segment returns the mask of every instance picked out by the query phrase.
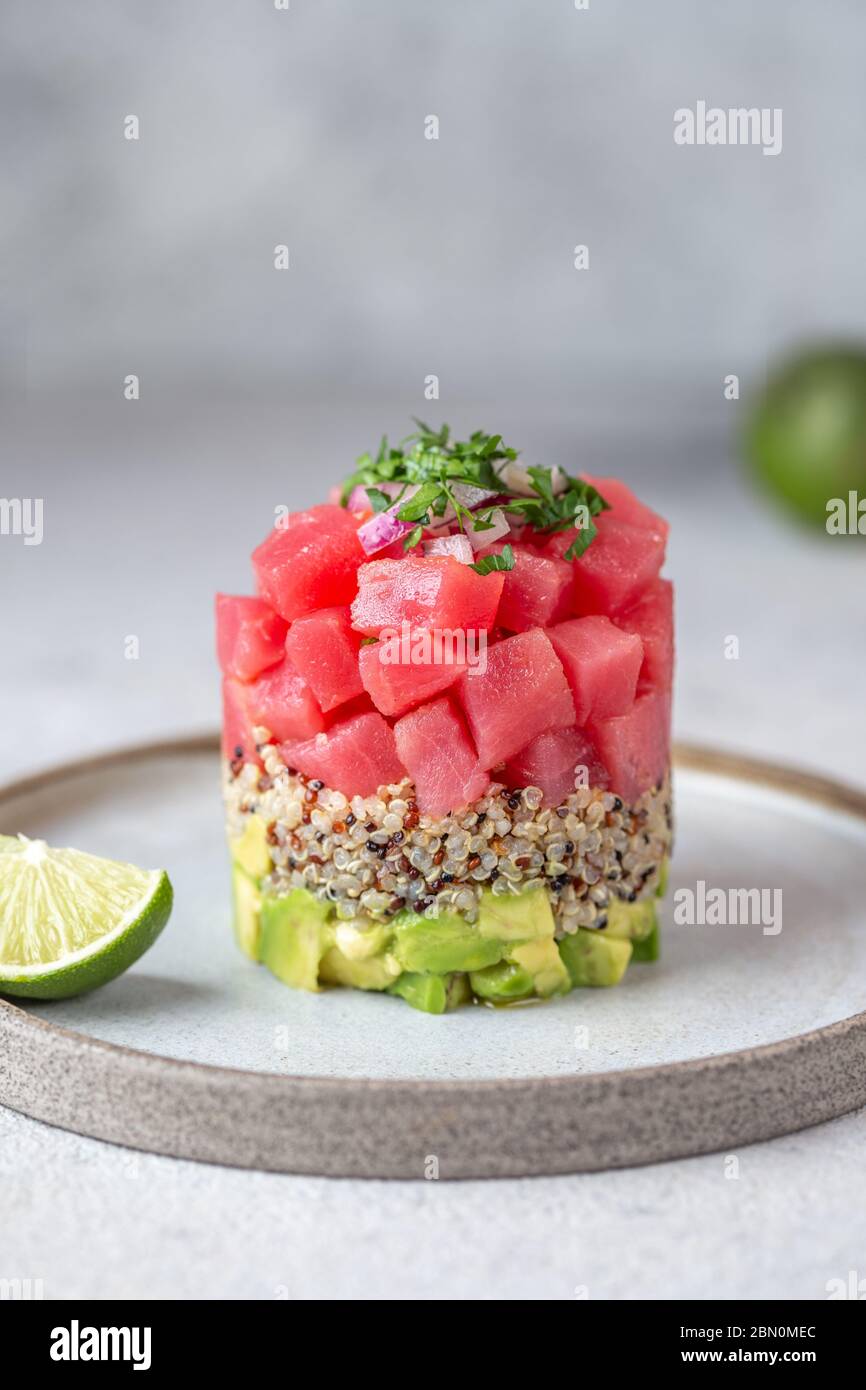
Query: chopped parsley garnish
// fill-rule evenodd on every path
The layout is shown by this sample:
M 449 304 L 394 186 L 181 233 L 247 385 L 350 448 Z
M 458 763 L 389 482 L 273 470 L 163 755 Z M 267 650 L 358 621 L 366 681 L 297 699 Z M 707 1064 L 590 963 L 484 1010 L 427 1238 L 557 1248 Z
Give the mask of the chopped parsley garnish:
M 480 559 L 470 566 L 475 572 L 482 576 L 494 572 L 509 571 L 514 568 L 514 555 L 510 544 L 504 544 L 501 554 L 494 553 Z
M 491 516 L 497 509 L 520 518 L 538 532 L 550 534 L 577 527 L 578 534 L 564 555 L 569 560 L 581 557 L 598 533 L 593 519 L 610 506 L 593 486 L 558 469 L 560 484 L 555 492 L 552 468 L 528 467 L 525 474 L 533 495 L 523 496 L 501 478 L 501 470 L 518 459 L 518 451 L 503 444 L 502 437 L 477 430 L 465 441 L 452 440 L 447 424 L 437 431 L 416 419 L 417 431 L 392 447 L 384 436 L 376 454 L 361 454 L 354 472 L 345 482 L 341 498 L 345 505 L 354 487 L 363 486 L 375 514 L 396 506 L 396 518 L 413 526 L 402 542 L 406 552 L 420 543 L 425 526 L 435 526 L 449 507 L 460 529 L 482 532 L 492 527 Z M 490 556 L 471 567 L 481 574 L 514 568 L 514 556 L 510 546 L 505 546 L 501 555 Z M 458 484 L 497 494 L 496 498 L 471 511 L 454 491 Z M 394 500 L 381 486 L 387 483 L 416 488 L 401 506 L 402 487 Z
M 386 510 L 391 504 L 392 499 L 388 495 L 377 488 L 368 486 L 365 490 L 372 509 L 374 513 L 378 514 Z

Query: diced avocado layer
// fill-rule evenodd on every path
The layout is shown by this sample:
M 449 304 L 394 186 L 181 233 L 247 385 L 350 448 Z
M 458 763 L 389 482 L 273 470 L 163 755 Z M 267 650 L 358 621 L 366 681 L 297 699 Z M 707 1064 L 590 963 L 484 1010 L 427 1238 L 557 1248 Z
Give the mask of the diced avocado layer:
M 607 937 L 633 941 L 642 941 L 650 936 L 656 924 L 656 915 L 655 900 L 651 898 L 629 902 L 613 898 L 607 908 L 607 924 L 602 933 Z
M 425 974 L 416 972 L 405 972 L 389 985 L 388 992 L 400 997 L 417 1010 L 433 1014 L 443 1014 L 449 1007 L 449 985 L 453 977 L 448 975 Z
M 629 940 L 610 937 L 606 931 L 580 928 L 574 933 L 564 938 L 559 944 L 560 955 L 567 969 L 572 985 L 576 987 L 602 987 L 616 985 L 621 979 L 632 955 L 633 947 Z
M 442 974 L 458 971 L 475 971 L 498 962 L 504 953 L 502 941 L 485 938 L 474 925 L 457 915 L 443 914 L 433 920 L 421 917 L 409 911 L 399 912 L 394 921 L 394 955 L 406 971 Z
M 234 864 L 232 873 L 233 923 L 236 940 L 243 953 L 253 960 L 259 960 L 261 896 L 257 885 L 238 865 Z
M 332 906 L 301 887 L 281 897 L 261 891 L 259 879 L 270 869 L 263 823 L 253 816 L 245 834 L 233 844 L 233 884 L 235 932 L 243 953 L 265 964 L 276 977 L 292 987 L 318 992 L 322 985 L 338 985 L 397 995 L 419 1011 L 440 1015 L 470 1001 L 501 1004 L 568 993 L 574 987 L 608 986 L 620 982 L 630 959 L 655 960 L 658 956 L 658 930 L 654 900 L 612 901 L 607 910 L 608 924 L 605 929 L 581 929 L 557 942 L 550 900 L 544 885 L 530 887 L 517 895 L 482 892 L 477 924 L 455 913 L 429 918 L 405 909 L 385 923 L 361 917 L 353 921 L 338 920 Z
M 417 1010 L 433 1014 L 441 1014 L 446 1011 L 447 1001 L 447 977 L 439 975 L 428 975 L 411 972 L 405 972 L 389 986 L 389 993 L 399 996 Z
M 570 977 L 553 936 L 543 939 L 511 944 L 508 953 L 508 959 L 528 973 L 532 979 L 535 994 L 542 998 L 569 992 L 571 985 Z
M 320 964 L 334 937 L 330 908 L 304 889 L 296 888 L 285 897 L 265 896 L 262 902 L 260 960 L 283 982 L 295 988 L 316 991 L 319 987 Z
M 528 971 L 514 961 L 502 961 L 481 971 L 472 972 L 468 978 L 472 991 L 478 998 L 494 1002 L 507 1002 L 532 997 L 535 993 L 533 977 Z
M 498 895 L 487 889 L 482 893 L 476 930 L 483 937 L 506 941 L 523 941 L 554 936 L 555 924 L 549 896 L 542 884 L 525 889 L 518 895 L 507 894 Z
M 656 898 L 662 898 L 666 895 L 669 877 L 670 860 L 667 854 L 662 861 L 659 873 L 659 881 L 656 890 Z
M 660 958 L 660 932 L 657 920 L 649 935 L 642 939 L 634 941 L 632 957 L 633 961 L 648 962 L 654 962 Z
M 271 870 L 271 857 L 267 839 L 267 826 L 260 816 L 251 813 L 248 818 L 243 834 L 229 843 L 232 861 L 257 882 Z
M 375 956 L 368 959 L 352 959 L 346 955 L 335 945 L 328 948 L 320 961 L 318 975 L 320 982 L 367 990 L 382 991 L 392 985 L 400 972 L 399 966 L 392 968 L 393 958 L 389 956 Z

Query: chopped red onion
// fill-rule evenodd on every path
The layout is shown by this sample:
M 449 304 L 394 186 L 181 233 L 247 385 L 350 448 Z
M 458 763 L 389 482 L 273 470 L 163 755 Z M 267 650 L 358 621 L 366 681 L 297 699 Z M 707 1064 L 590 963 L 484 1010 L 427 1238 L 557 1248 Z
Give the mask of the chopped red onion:
M 388 546 L 413 529 L 413 523 L 400 521 L 392 508 L 371 517 L 359 527 L 357 535 L 366 554 L 373 554 Z
M 373 486 L 392 499 L 400 498 L 401 505 L 409 500 L 418 489 L 418 485 L 389 481 L 384 481 L 368 486 Z M 367 492 L 367 485 L 358 484 L 350 493 L 347 503 L 348 510 L 354 512 L 364 512 L 370 510 L 371 505 Z
M 474 560 L 474 554 L 472 545 L 466 535 L 460 534 L 456 534 L 433 539 L 424 543 L 424 552 L 426 556 L 434 557 L 439 556 L 451 556 L 464 564 L 471 564 Z
M 451 488 L 453 495 L 460 504 L 471 511 L 500 494 L 496 492 L 467 484 L 455 483 Z
M 350 494 L 347 501 L 347 509 L 351 512 L 357 513 L 370 510 L 370 502 L 365 489 L 362 485 L 357 485 Z
M 475 530 L 469 525 L 466 534 L 471 548 L 475 552 L 498 541 L 503 537 L 510 534 L 511 528 L 508 518 L 502 510 L 497 508 L 491 512 L 488 519 L 492 525 L 487 529 Z
M 475 510 L 499 496 L 498 492 L 483 489 L 469 484 L 456 483 L 451 486 L 451 490 L 457 502 L 465 509 L 470 511 Z M 441 518 L 441 524 L 446 524 L 456 519 L 456 513 L 453 505 L 449 502 Z
M 497 473 L 508 490 L 521 496 L 536 496 L 535 491 L 526 465 L 512 460 L 507 460 L 498 466 L 494 465 Z M 566 474 L 555 464 L 551 470 L 551 485 L 553 493 L 557 495 L 567 489 L 568 483 Z

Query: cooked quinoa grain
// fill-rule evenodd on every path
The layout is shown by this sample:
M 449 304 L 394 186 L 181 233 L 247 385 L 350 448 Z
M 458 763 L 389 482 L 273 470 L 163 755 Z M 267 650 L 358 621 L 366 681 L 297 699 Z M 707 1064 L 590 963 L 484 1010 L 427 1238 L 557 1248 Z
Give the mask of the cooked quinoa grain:
M 257 814 L 267 825 L 273 868 L 262 887 L 277 896 L 301 886 L 334 905 L 339 919 L 388 919 L 406 907 L 433 918 L 443 911 L 458 911 L 475 921 L 481 890 L 487 886 L 496 894 L 519 893 L 530 881 L 545 881 L 552 902 L 558 938 L 581 927 L 605 929 L 605 909 L 613 896 L 631 901 L 654 894 L 672 839 L 670 779 L 643 794 L 632 807 L 600 788 L 577 787 L 558 808 L 543 807 L 539 788 L 509 789 L 494 781 L 478 803 L 437 820 L 418 813 L 409 780 L 381 789 L 374 798 L 348 797 L 288 768 L 265 728 L 254 730 L 264 769 L 236 758 L 224 762 L 224 792 L 229 837 L 242 835 L 248 815 Z

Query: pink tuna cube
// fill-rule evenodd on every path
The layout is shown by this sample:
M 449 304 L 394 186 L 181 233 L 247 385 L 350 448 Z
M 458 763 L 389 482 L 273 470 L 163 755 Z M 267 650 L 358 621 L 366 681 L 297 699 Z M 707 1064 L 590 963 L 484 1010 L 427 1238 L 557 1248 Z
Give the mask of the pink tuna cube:
M 639 634 L 643 644 L 643 659 L 638 682 L 638 690 L 651 689 L 666 693 L 672 690 L 674 658 L 673 590 L 671 582 L 661 578 L 654 581 L 645 591 L 636 604 L 617 620 L 617 625 L 627 632 Z
M 413 628 L 462 629 L 489 630 L 493 623 L 502 590 L 503 575 L 495 573 L 483 576 L 451 557 L 428 557 L 411 554 L 399 559 L 380 559 L 363 564 L 358 572 L 358 595 L 352 605 L 352 623 L 357 631 L 377 637 L 384 627 L 399 632 L 404 621 Z
M 261 765 L 261 761 L 256 752 L 252 729 L 247 710 L 247 685 L 236 678 L 227 676 L 222 680 L 222 702 L 223 708 L 222 745 L 224 756 L 232 761 L 253 762 Z
M 305 741 L 284 743 L 281 751 L 287 765 L 347 796 L 372 796 L 383 786 L 401 782 L 407 774 L 397 754 L 393 729 L 378 712 L 368 712 L 355 715 L 335 723 L 327 731 Z
M 670 696 L 648 691 L 638 696 L 631 710 L 625 715 L 601 720 L 592 724 L 589 731 L 597 750 L 599 758 L 609 775 L 611 789 L 627 803 L 633 804 L 641 794 L 661 781 L 669 762 L 670 736 Z
M 666 541 L 670 526 L 666 520 L 638 499 L 628 486 L 622 481 L 616 478 L 597 478 L 583 473 L 583 478 L 595 487 L 610 505 L 610 511 L 603 514 L 622 522 L 660 533 Z
M 562 664 L 574 698 L 577 725 L 584 725 L 592 718 L 605 718 L 625 714 L 633 703 L 643 655 L 641 639 L 635 633 L 623 631 L 606 617 L 598 615 L 571 620 L 547 630 L 547 634 Z
M 253 597 L 216 594 L 217 651 L 220 667 L 224 674 L 245 681 L 253 680 L 264 670 L 280 661 L 283 655 L 287 624 L 263 599 Z
M 310 686 L 322 711 L 327 713 L 362 693 L 363 685 L 357 661 L 362 638 L 350 627 L 348 606 L 321 609 L 296 619 L 285 641 L 285 648 L 295 668 Z
M 575 721 L 574 703 L 562 666 L 545 634 L 539 628 L 497 642 L 488 649 L 486 672 L 472 671 L 463 676 L 457 689 L 483 768 L 489 769 L 513 755 L 536 735 L 551 729 L 572 726 Z
M 266 671 L 244 689 L 247 716 L 252 726 L 261 725 L 268 727 L 276 740 L 281 742 L 288 739 L 303 739 L 324 729 L 325 721 L 309 685 L 295 669 L 288 656 L 284 656 L 282 662 Z
M 574 575 L 573 610 L 578 615 L 602 613 L 611 616 L 621 613 L 636 601 L 658 574 L 664 559 L 665 541 L 661 532 L 616 521 L 611 513 L 605 513 L 596 519 L 598 534 L 583 555 L 573 563 Z
M 459 810 L 477 800 L 489 785 L 489 776 L 479 767 L 478 758 L 463 721 L 449 698 L 443 697 L 403 716 L 394 726 L 397 752 L 415 785 L 415 798 L 422 813 L 435 817 Z
M 507 785 L 517 788 L 532 786 L 540 788 L 544 794 L 544 805 L 557 807 L 575 790 L 577 770 L 584 769 L 581 786 L 607 787 L 607 775 L 597 758 L 594 746 L 584 730 L 569 728 L 544 733 L 538 736 L 506 763 L 505 778 Z
M 290 514 L 253 553 L 252 560 L 260 593 L 282 617 L 291 622 L 300 616 L 319 608 L 350 603 L 356 593 L 356 572 L 365 556 L 357 536 L 357 520 L 343 507 L 323 504 L 302 512 Z
M 467 668 L 467 661 L 459 659 L 460 653 L 443 644 L 441 651 L 442 659 L 437 661 L 435 650 L 427 650 L 432 636 L 428 630 L 417 629 L 395 640 L 364 645 L 359 654 L 360 677 L 375 706 L 383 714 L 394 717 L 404 713 L 453 685 Z
M 555 557 L 542 554 L 530 546 L 514 544 L 512 548 L 515 560 L 514 569 L 503 574 L 504 581 L 495 624 L 511 632 L 523 632 L 535 627 L 544 627 L 568 617 L 571 611 L 573 572 L 569 563 Z M 503 543 L 484 548 L 480 555 L 501 554 Z

